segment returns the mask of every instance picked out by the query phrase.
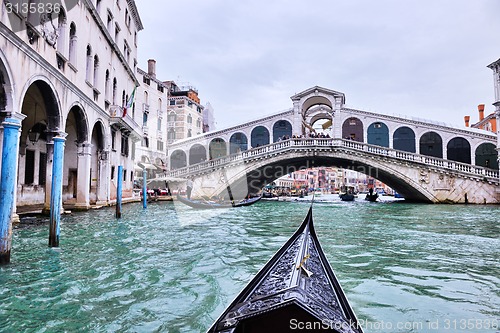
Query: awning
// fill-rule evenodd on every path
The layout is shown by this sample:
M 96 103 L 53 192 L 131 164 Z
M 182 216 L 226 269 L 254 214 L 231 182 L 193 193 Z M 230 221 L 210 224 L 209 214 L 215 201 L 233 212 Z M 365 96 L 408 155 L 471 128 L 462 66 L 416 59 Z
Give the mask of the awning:
M 138 165 L 143 169 L 155 170 L 157 169 L 155 165 L 149 163 L 143 162 L 139 162 Z
M 166 171 L 167 169 L 167 167 L 163 165 L 154 164 L 157 169 Z
M 183 178 L 169 177 L 163 176 L 165 177 L 161 177 L 153 178 L 148 180 L 148 184 L 150 182 L 156 181 L 172 183 L 178 183 L 185 182 L 188 180 Z

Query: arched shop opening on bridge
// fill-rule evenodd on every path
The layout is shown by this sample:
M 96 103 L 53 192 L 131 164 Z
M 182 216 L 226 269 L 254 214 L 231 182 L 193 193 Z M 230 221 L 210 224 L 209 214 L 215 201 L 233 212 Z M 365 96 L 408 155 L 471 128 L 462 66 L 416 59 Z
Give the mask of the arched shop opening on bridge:
M 230 154 L 233 154 L 248 150 L 248 141 L 247 137 L 244 133 L 238 132 L 231 135 L 229 143 L 230 143 Z

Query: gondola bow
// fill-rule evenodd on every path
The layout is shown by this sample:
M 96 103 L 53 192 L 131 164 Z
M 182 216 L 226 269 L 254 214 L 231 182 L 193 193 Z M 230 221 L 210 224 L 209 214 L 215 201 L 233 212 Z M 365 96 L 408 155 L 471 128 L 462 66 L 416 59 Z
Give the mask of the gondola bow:
M 322 250 L 314 230 L 311 207 L 303 223 L 295 233 L 254 278 L 237 297 L 208 331 L 215 333 L 249 333 L 313 331 L 346 333 L 362 333 L 362 329 L 339 283 Z M 316 329 L 307 329 L 309 326 Z

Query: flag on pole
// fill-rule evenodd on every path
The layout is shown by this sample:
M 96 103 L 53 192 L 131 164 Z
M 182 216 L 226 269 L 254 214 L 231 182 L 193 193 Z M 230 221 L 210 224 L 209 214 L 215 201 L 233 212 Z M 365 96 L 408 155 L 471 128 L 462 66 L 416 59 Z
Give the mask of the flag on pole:
M 127 110 L 133 106 L 135 97 L 136 90 L 137 86 L 135 86 L 133 91 L 128 100 L 123 108 L 123 112 L 122 117 L 123 118 L 126 116 L 127 112 Z

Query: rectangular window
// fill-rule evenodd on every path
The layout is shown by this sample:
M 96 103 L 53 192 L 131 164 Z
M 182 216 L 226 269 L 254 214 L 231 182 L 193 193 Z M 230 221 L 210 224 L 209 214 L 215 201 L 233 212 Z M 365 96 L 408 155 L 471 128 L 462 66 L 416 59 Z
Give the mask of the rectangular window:
M 162 123 L 161 119 L 158 119 L 157 124 L 157 130 L 160 131 L 162 130 Z
M 46 183 L 46 170 L 47 158 L 47 154 L 45 153 L 40 153 L 39 164 L 39 175 L 38 184 L 41 185 L 45 185 Z
M 111 179 L 114 179 L 115 167 L 116 166 L 111 166 Z
M 129 147 L 128 140 L 129 142 L 128 137 L 122 136 L 121 143 L 121 154 L 128 157 Z
M 164 87 L 159 84 L 157 86 L 157 90 L 163 93 L 164 91 Z
M 123 180 L 125 183 L 126 179 L 126 175 L 127 171 L 125 168 L 123 171 Z
M 159 151 L 163 151 L 164 149 L 163 141 L 159 140 L 157 140 L 157 150 Z
M 113 151 L 116 151 L 116 143 L 115 145 L 116 137 L 116 132 L 117 131 L 113 130 L 111 132 L 111 141 L 112 147 L 111 147 Z
M 24 184 L 29 185 L 34 183 L 34 167 L 35 151 L 31 150 L 26 150 L 25 161 L 25 177 Z
M 170 100 L 169 103 L 171 105 L 176 105 L 176 101 L 174 100 Z

